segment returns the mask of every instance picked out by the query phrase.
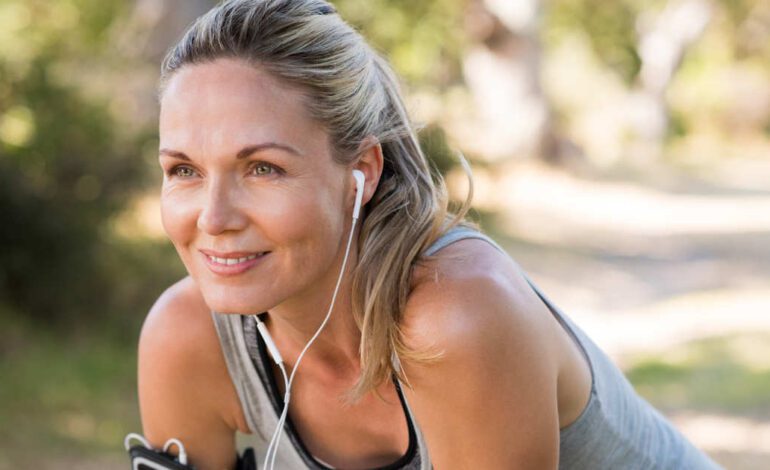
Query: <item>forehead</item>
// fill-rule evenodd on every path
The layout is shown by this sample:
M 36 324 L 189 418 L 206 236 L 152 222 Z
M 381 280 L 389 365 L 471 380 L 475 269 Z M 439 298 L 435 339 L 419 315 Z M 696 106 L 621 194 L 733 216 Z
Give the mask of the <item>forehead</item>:
M 233 148 L 265 141 L 286 142 L 304 152 L 313 152 L 318 145 L 327 146 L 327 135 L 322 126 L 310 117 L 305 108 L 303 94 L 297 90 L 281 83 L 269 73 L 237 59 L 220 59 L 209 63 L 186 65 L 175 73 L 168 82 L 161 98 L 160 131 L 161 146 L 183 150 L 176 147 Z

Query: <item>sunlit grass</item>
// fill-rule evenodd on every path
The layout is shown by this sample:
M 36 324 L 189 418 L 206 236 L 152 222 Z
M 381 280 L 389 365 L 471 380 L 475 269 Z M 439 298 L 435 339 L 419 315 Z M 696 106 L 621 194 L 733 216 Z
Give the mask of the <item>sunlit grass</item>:
M 625 373 L 638 392 L 656 406 L 667 410 L 684 409 L 728 412 L 757 415 L 770 415 L 770 336 L 770 332 L 710 338 L 691 342 L 661 354 L 650 356 L 640 356 L 630 364 Z
M 114 341 L 107 337 L 68 338 L 42 331 L 32 331 L 17 325 L 16 332 L 24 335 L 15 339 L 11 348 L 3 350 L 0 362 L 0 375 L 3 379 L 0 392 L 0 453 L 13 462 L 27 462 L 44 448 L 48 455 L 91 455 L 122 452 L 122 439 L 127 432 L 140 430 L 136 397 L 136 351 L 124 341 Z

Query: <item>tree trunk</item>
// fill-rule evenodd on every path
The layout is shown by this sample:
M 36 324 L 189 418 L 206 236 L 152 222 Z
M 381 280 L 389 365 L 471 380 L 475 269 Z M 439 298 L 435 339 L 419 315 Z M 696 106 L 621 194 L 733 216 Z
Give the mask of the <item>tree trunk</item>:
M 467 52 L 464 58 L 463 74 L 470 94 L 469 107 L 448 127 L 468 151 L 486 160 L 497 162 L 521 158 L 544 157 L 552 153 L 549 111 L 540 86 L 540 46 L 538 36 L 540 17 L 539 0 L 471 0 L 466 17 L 468 33 L 475 43 Z

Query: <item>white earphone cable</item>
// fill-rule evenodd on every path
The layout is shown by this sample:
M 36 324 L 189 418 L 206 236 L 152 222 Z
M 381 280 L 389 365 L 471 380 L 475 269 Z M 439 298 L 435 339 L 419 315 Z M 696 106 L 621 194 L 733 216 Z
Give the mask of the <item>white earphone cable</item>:
M 268 447 L 265 459 L 266 464 L 265 468 L 273 470 L 282 433 L 283 428 L 287 417 L 290 398 L 290 392 L 296 372 L 301 361 L 309 347 L 313 343 L 327 323 L 329 319 L 335 303 L 339 288 L 341 284 L 345 271 L 355 227 L 358 217 L 354 216 L 352 220 L 351 228 L 347 245 L 340 272 L 327 314 L 322 323 L 300 353 L 288 380 L 286 378 L 286 372 L 282 362 L 278 364 L 284 376 L 285 388 L 284 406 L 275 431 Z M 252 316 L 259 322 L 260 322 L 256 315 Z
M 277 429 L 279 430 L 283 428 L 282 424 L 283 417 L 285 413 L 286 413 L 289 395 L 288 391 L 289 384 L 286 371 L 283 362 L 279 364 L 284 380 L 285 388 L 286 392 L 284 396 L 284 410 L 281 415 Z M 274 432 L 268 447 L 266 455 L 266 464 L 265 468 L 272 468 L 267 465 L 271 450 L 276 446 L 277 437 L 280 436 L 280 432 Z M 277 453 L 277 447 L 274 448 L 276 449 L 275 453 Z

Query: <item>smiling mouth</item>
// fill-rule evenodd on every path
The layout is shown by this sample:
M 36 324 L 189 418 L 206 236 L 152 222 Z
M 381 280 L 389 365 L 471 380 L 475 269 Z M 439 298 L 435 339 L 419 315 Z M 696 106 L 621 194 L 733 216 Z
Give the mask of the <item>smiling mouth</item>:
M 243 257 L 235 258 L 222 258 L 210 255 L 206 255 L 209 260 L 213 263 L 218 264 L 225 266 L 235 265 L 243 263 L 257 258 L 263 256 L 270 252 L 262 252 L 251 255 Z

